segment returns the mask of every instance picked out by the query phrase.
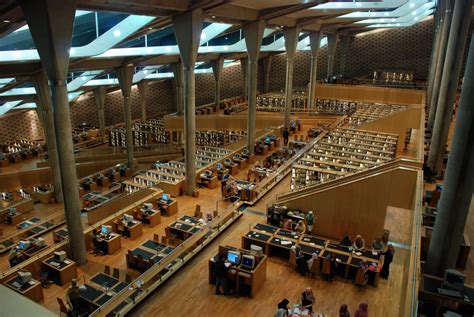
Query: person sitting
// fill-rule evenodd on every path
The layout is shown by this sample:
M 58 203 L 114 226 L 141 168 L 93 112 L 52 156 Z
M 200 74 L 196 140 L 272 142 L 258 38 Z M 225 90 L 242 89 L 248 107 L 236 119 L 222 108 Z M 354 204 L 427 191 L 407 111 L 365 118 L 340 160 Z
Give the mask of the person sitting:
M 357 235 L 354 240 L 353 247 L 357 250 L 361 250 L 365 248 L 365 241 L 362 237 L 361 235 Z
M 384 245 L 380 238 L 375 238 L 372 244 L 372 247 L 375 252 L 376 251 L 380 252 L 383 251 L 384 247 Z
M 206 214 L 206 218 L 207 222 L 211 222 L 213 220 L 214 216 L 212 211 L 208 211 Z
M 343 246 L 347 246 L 348 247 L 352 246 L 352 242 L 350 236 L 346 234 L 340 242 L 339 244 Z
M 304 291 L 301 295 L 301 305 L 303 309 L 308 309 L 309 313 L 311 314 L 313 311 L 313 305 L 315 301 L 315 298 L 312 290 L 310 287 L 306 287 Z
M 305 233 L 306 231 L 306 226 L 303 220 L 300 220 L 297 224 L 295 228 L 295 231 L 299 234 L 301 235 Z
M 277 306 L 277 311 L 275 315 L 275 317 L 287 317 L 289 308 L 288 309 L 289 301 L 288 299 L 283 299 Z
M 18 246 L 14 246 L 16 247 L 12 247 L 9 253 L 8 259 L 11 267 L 13 267 L 20 263 L 21 262 L 20 255 L 18 251 Z
M 284 221 L 284 225 L 283 228 L 287 230 L 292 230 L 292 221 L 291 219 L 287 219 Z
M 339 317 L 350 317 L 350 313 L 348 309 L 348 306 L 346 304 L 342 304 L 340 307 L 339 312 Z

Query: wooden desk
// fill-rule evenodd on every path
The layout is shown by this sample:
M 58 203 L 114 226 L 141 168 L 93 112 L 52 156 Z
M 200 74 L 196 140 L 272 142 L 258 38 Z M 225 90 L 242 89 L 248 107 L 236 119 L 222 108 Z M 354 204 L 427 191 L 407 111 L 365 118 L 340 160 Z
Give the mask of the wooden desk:
M 153 210 L 151 213 L 144 213 L 140 211 L 137 211 L 137 213 L 141 213 L 141 216 L 143 220 L 147 220 L 146 221 L 152 228 L 161 222 L 161 215 L 160 211 Z
M 55 243 L 60 242 L 68 238 L 68 233 L 67 229 L 63 228 L 59 229 L 58 229 L 53 232 L 53 239 Z
M 239 168 L 239 169 L 243 169 L 247 167 L 247 160 L 244 158 L 238 160 L 236 159 L 235 158 L 234 163 L 237 163 Z
M 49 204 L 54 196 L 54 192 L 52 191 L 36 191 L 31 194 L 31 198 L 32 198 L 34 202 L 39 202 L 45 204 Z
M 225 165 L 225 168 L 229 170 L 230 174 L 233 175 L 237 173 L 238 173 L 238 164 L 234 163 L 231 164 L 233 165 Z
M 236 287 L 235 291 L 238 295 L 241 291 L 240 287 L 242 283 L 249 287 L 250 293 L 248 294 L 250 297 L 254 297 L 257 291 L 262 287 L 266 277 L 267 255 L 256 256 L 247 250 L 245 250 L 229 247 L 219 246 L 219 250 L 218 254 L 211 258 L 208 265 L 209 273 L 209 284 L 215 284 L 216 280 L 215 267 L 219 254 L 226 254 L 230 250 L 239 252 L 242 254 L 254 255 L 255 259 L 255 265 L 253 269 L 248 269 L 243 267 L 242 264 L 236 265 L 231 265 L 229 268 L 229 278 L 234 281 Z
M 23 220 L 23 218 L 20 213 L 16 212 L 13 216 L 9 215 L 6 216 L 7 222 L 8 222 L 12 225 L 16 226 L 17 225 Z
M 130 235 L 130 239 L 134 240 L 135 239 L 142 235 L 143 231 L 143 227 L 141 222 L 137 221 L 131 226 L 125 226 L 126 230 L 128 230 Z
M 20 281 L 17 275 L 15 277 L 5 283 L 10 288 L 26 297 L 36 302 L 37 302 L 41 301 L 44 297 L 43 298 L 43 293 L 42 286 L 40 282 L 34 279 L 33 279 L 29 282 L 23 285 L 21 285 Z M 18 283 L 22 286 L 18 287 L 16 286 L 15 283 Z
M 171 202 L 169 203 L 165 203 L 158 199 L 157 202 L 157 207 L 161 209 L 161 213 L 166 216 L 170 216 L 176 214 L 178 211 L 178 205 L 177 200 L 171 200 Z
M 77 271 L 76 262 L 71 260 L 67 259 L 60 263 L 55 260 L 54 256 L 53 256 L 41 262 L 49 273 L 49 278 L 59 285 L 65 285 L 69 283 L 72 279 L 77 277 Z
M 19 252 L 27 259 L 33 257 L 48 247 L 48 245 L 46 245 L 42 247 L 38 247 L 35 245 L 31 245 L 31 247 L 26 250 L 23 250 Z
M 207 177 L 203 174 L 201 174 L 200 177 L 201 182 L 206 185 L 209 189 L 213 189 L 217 187 L 218 185 L 218 180 L 217 176 Z
M 106 241 L 107 249 L 107 254 L 112 254 L 121 249 L 121 240 L 120 235 L 115 233 L 111 233 L 110 236 L 110 238 L 105 240 Z

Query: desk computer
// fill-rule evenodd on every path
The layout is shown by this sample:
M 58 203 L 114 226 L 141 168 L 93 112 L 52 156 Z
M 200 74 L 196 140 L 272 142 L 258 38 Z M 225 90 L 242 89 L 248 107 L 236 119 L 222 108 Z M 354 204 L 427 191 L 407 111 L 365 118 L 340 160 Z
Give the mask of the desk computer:
M 130 215 L 126 214 L 124 214 L 122 220 L 122 224 L 125 226 L 131 226 L 133 225 L 134 217 Z
M 109 236 L 112 231 L 112 226 L 108 225 L 102 225 L 101 228 L 100 234 L 105 237 Z
M 217 163 L 216 165 L 216 169 L 218 170 L 222 170 L 223 169 L 223 165 L 221 163 Z
M 149 214 L 153 212 L 153 204 L 151 203 L 144 203 L 142 208 L 139 210 L 143 213 Z
M 171 202 L 170 195 L 165 193 L 163 193 L 160 200 L 160 203 L 165 204 L 169 204 Z
M 255 266 L 255 257 L 252 255 L 248 255 L 244 254 L 242 257 L 242 267 L 247 269 L 252 270 Z
M 234 251 L 228 251 L 227 256 L 227 261 L 231 263 L 233 265 L 239 265 L 240 263 L 240 252 Z
M 459 298 L 463 297 L 462 296 L 461 292 L 464 287 L 465 279 L 465 275 L 462 273 L 453 269 L 449 269 L 445 271 L 444 281 L 442 283 L 440 288 L 438 288 L 438 293 L 442 295 Z
M 19 241 L 18 245 L 18 249 L 21 250 L 26 250 L 30 247 L 31 243 L 30 241 L 26 241 L 23 240 Z
M 212 178 L 213 177 L 212 172 L 211 170 L 205 170 L 204 175 L 204 177 L 208 178 Z

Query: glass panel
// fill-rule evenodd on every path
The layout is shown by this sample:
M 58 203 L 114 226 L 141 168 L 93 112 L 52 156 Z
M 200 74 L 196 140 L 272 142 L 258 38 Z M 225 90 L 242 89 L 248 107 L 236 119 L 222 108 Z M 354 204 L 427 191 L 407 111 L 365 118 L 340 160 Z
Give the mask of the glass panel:
M 209 46 L 213 46 L 230 45 L 237 43 L 240 39 L 240 30 L 236 30 L 236 31 L 217 37 L 216 38 L 209 41 Z
M 120 13 L 102 12 L 98 12 L 98 18 L 99 36 L 103 34 L 119 23 L 123 20 L 129 15 Z M 95 25 L 94 27 L 94 33 L 95 31 Z

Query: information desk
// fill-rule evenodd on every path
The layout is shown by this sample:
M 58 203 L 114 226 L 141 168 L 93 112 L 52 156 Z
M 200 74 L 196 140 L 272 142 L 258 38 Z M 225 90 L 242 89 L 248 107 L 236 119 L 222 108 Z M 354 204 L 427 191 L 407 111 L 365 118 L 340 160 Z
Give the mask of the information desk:
M 176 214 L 178 211 L 178 204 L 177 200 L 171 200 L 167 202 L 163 201 L 162 199 L 158 199 L 157 201 L 156 199 L 157 208 L 160 209 L 162 215 L 169 216 Z
M 256 224 L 253 229 L 242 237 L 242 248 L 249 250 L 252 244 L 262 247 L 264 255 L 278 255 L 288 259 L 294 264 L 295 260 L 293 254 L 290 250 L 294 246 L 299 245 L 303 255 L 308 259 L 315 253 L 318 255 L 318 263 L 315 272 L 320 272 L 323 261 L 329 261 L 332 256 L 334 259 L 335 274 L 343 278 L 349 279 L 353 280 L 362 262 L 367 261 L 369 265 L 369 269 L 366 273 L 369 278 L 369 284 L 374 286 L 378 285 L 382 261 L 379 253 L 374 254 L 371 250 L 353 250 L 346 247 L 322 238 L 310 235 L 299 235 L 295 232 L 265 224 Z
M 65 285 L 69 283 L 72 279 L 77 277 L 77 269 L 76 264 L 74 261 L 67 259 L 61 262 L 56 261 L 54 256 L 42 261 L 43 266 L 47 270 L 49 274 L 48 278 L 52 280 L 59 285 Z
M 28 283 L 22 284 L 18 276 L 16 276 L 5 283 L 10 288 L 35 302 L 38 302 L 43 299 L 43 293 L 42 286 L 40 282 L 34 279 L 30 280 Z
M 266 277 L 266 273 L 267 259 L 266 255 L 257 256 L 250 251 L 228 246 L 219 246 L 219 253 L 209 260 L 209 284 L 216 284 L 216 273 L 215 275 L 216 265 L 219 254 L 227 255 L 228 250 L 240 252 L 242 258 L 242 254 L 253 255 L 255 258 L 255 265 L 253 269 L 250 269 L 243 267 L 242 263 L 235 265 L 229 265 L 228 278 L 231 281 L 230 286 L 234 288 L 236 294 L 243 294 L 247 290 L 247 295 L 250 297 L 254 297 L 257 291 L 262 287 Z

